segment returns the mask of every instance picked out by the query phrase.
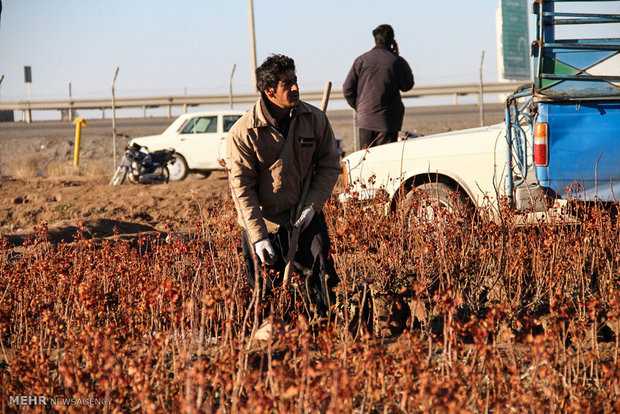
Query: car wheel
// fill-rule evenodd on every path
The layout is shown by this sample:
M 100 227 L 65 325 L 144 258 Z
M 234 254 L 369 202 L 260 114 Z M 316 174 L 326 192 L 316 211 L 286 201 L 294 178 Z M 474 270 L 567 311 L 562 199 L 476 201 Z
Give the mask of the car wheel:
M 169 181 L 179 181 L 185 179 L 189 173 L 189 169 L 185 158 L 181 155 L 176 152 L 173 156 L 173 161 L 169 162 L 167 166 L 169 173 Z
M 405 195 L 402 205 L 408 225 L 437 225 L 443 227 L 449 217 L 455 220 L 460 220 L 465 224 L 470 222 L 473 212 L 472 204 L 468 197 L 462 190 L 454 188 L 447 184 L 438 182 L 432 182 L 423 184 L 413 188 Z

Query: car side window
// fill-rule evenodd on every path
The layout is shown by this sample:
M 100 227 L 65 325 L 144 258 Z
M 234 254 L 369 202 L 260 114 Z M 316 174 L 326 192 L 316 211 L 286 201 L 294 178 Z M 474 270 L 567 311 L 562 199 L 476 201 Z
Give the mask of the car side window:
M 240 115 L 224 115 L 223 118 L 224 132 L 228 132 L 239 118 L 242 116 Z
M 197 117 L 190 120 L 182 129 L 180 134 L 197 133 L 213 133 L 217 132 L 217 119 L 216 115 L 211 117 Z

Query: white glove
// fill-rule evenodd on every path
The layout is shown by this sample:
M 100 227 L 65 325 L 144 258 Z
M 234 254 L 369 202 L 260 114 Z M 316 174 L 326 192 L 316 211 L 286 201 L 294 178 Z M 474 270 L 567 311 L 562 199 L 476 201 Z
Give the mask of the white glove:
M 268 238 L 266 238 L 254 243 L 254 248 L 257 255 L 264 264 L 271 265 L 275 264 L 276 254 Z
M 298 220 L 294 223 L 294 227 L 298 227 L 303 231 L 310 223 L 315 213 L 312 207 L 306 207 L 302 212 Z

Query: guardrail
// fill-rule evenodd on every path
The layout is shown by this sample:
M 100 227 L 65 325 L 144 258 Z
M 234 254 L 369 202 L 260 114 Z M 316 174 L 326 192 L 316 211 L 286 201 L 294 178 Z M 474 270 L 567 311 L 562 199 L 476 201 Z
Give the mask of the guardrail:
M 114 104 L 116 108 L 143 108 L 145 115 L 147 108 L 162 107 L 168 107 L 168 115 L 171 116 L 171 107 L 176 106 L 183 106 L 186 113 L 188 107 L 202 105 L 227 105 L 231 103 L 238 104 L 251 104 L 258 98 L 258 94 L 235 94 L 231 95 L 193 95 L 126 98 L 116 98 Z M 73 110 L 98 109 L 104 111 L 112 108 L 112 98 L 102 98 L 101 99 L 55 100 L 0 102 L 0 111 L 23 111 L 22 119 L 26 121 L 32 119 L 31 110 L 54 110 L 67 111 L 71 120 Z M 416 86 L 411 90 L 401 94 L 403 98 L 412 98 L 432 96 L 462 96 L 472 94 L 480 95 L 481 85 L 474 83 L 472 84 L 460 84 L 441 86 Z M 523 83 L 520 82 L 483 83 L 482 88 L 483 93 L 511 93 Z M 306 101 L 318 101 L 322 99 L 323 91 L 310 91 L 301 93 L 301 98 Z M 344 96 L 341 90 L 332 91 L 330 99 L 343 100 Z

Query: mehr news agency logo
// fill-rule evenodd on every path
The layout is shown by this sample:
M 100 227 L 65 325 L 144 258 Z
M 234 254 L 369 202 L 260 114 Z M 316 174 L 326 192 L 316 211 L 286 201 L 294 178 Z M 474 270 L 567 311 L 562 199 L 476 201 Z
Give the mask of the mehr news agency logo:
M 18 396 L 9 396 L 9 406 L 105 406 L 110 405 L 112 400 L 109 398 L 92 398 L 88 397 L 84 398 L 49 397 L 40 395 L 22 395 Z

